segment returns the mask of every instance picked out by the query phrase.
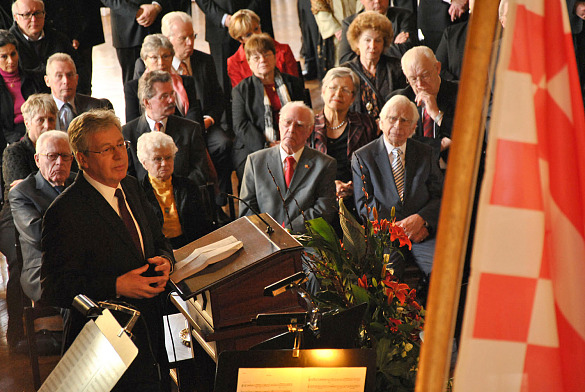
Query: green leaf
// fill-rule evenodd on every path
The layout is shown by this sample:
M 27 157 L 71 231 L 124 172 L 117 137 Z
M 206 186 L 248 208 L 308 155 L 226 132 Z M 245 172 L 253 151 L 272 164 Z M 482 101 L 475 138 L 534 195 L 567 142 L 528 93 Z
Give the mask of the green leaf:
M 365 289 L 357 285 L 353 284 L 351 284 L 351 288 L 353 295 L 354 295 L 356 304 L 367 303 L 371 302 L 370 301 L 370 296 L 369 292 Z
M 340 224 L 343 231 L 343 240 L 344 248 L 352 255 L 355 260 L 362 260 L 366 253 L 366 245 L 364 239 L 364 230 L 363 228 L 345 206 L 343 199 L 339 198 L 339 214 Z

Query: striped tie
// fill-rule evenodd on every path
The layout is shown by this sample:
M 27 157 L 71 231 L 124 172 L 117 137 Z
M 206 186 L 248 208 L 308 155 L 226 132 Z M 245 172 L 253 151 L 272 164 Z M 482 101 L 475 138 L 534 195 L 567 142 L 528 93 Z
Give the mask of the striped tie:
M 404 189 L 404 168 L 401 159 L 402 152 L 399 148 L 395 148 L 391 151 L 394 156 L 394 159 L 392 163 L 392 171 L 394 176 L 395 182 L 401 201 L 403 201 Z

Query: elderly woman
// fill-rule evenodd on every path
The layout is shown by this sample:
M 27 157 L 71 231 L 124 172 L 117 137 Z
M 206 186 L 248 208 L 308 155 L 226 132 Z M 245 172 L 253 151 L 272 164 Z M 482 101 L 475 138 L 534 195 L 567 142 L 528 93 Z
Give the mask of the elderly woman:
M 175 154 L 178 150 L 171 136 L 161 132 L 148 132 L 139 137 L 137 143 L 137 154 L 139 160 L 148 173 L 141 180 L 141 184 L 146 194 L 147 198 L 153 206 L 162 226 L 163 233 L 170 241 L 175 250 L 210 232 L 212 228 L 209 218 L 211 211 L 205 211 L 198 187 L 195 182 L 186 177 L 173 175 Z
M 406 87 L 406 79 L 401 69 L 400 60 L 383 54 L 384 49 L 392 43 L 393 37 L 392 24 L 387 17 L 373 11 L 360 13 L 349 26 L 347 37 L 351 47 L 358 57 L 341 65 L 352 69 L 360 78 L 359 88 L 356 92 L 357 98 L 353 105 L 351 110 L 367 114 L 378 120 L 380 111 L 392 91 Z
M 355 98 L 355 92 L 359 87 L 360 81 L 356 74 L 346 67 L 337 67 L 328 71 L 322 82 L 322 96 L 324 104 L 324 110 L 316 115 L 314 132 L 311 141 L 312 146 L 316 149 L 331 156 L 337 160 L 336 189 L 337 197 L 351 198 L 347 206 L 353 206 L 353 189 L 351 165 L 351 156 L 353 152 L 376 138 L 377 134 L 377 127 L 375 121 L 368 115 L 355 112 L 349 110 Z
M 43 90 L 42 76 L 26 72 L 20 67 L 19 63 L 18 46 L 16 38 L 7 30 L 0 30 L 0 134 L 0 162 L 6 143 L 12 143 L 18 141 L 25 133 L 25 126 L 21 108 L 26 99 L 33 94 Z
M 204 123 L 200 103 L 197 97 L 194 81 L 192 77 L 179 75 L 172 66 L 173 57 L 175 52 L 173 47 L 168 38 L 161 34 L 153 34 L 145 37 L 141 49 L 140 55 L 146 66 L 146 72 L 157 70 L 171 73 L 176 99 L 176 107 L 175 114 L 197 122 L 203 126 Z M 124 85 L 124 89 L 126 109 L 126 123 L 136 118 L 140 117 L 141 113 L 140 101 L 138 97 L 138 79 L 132 79 Z
M 233 149 L 233 156 L 236 173 L 241 182 L 247 155 L 268 146 L 276 145 L 279 137 L 278 122 L 280 108 L 290 101 L 302 101 L 304 97 L 304 87 L 302 82 L 296 77 L 280 72 L 276 67 L 276 51 L 273 39 L 266 33 L 252 36 L 247 42 L 245 46 L 246 57 L 252 71 L 253 75 L 240 82 L 232 91 L 232 104 L 233 126 L 236 137 Z
M 245 44 L 253 34 L 261 34 L 260 17 L 253 11 L 246 9 L 242 9 L 233 14 L 228 31 L 231 37 L 241 43 L 236 53 L 227 59 L 227 71 L 233 88 L 242 80 L 252 75 L 252 71 L 248 63 L 245 52 Z M 274 41 L 276 58 L 276 65 L 280 72 L 298 77 L 298 66 L 291 49 L 288 44 L 282 44 Z

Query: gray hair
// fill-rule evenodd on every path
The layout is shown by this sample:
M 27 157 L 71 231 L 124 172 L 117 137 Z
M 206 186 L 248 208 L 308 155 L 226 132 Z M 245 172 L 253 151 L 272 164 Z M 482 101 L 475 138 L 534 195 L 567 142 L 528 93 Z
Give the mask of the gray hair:
M 53 114 L 57 117 L 58 109 L 53 98 L 50 94 L 31 94 L 27 99 L 21 107 L 22 114 L 25 121 L 29 121 L 33 119 L 33 117 L 39 113 L 43 112 L 49 114 Z
M 67 133 L 57 130 L 48 130 L 40 135 L 36 142 L 35 150 L 37 155 L 43 152 L 43 149 L 47 141 L 51 139 L 61 139 L 66 141 L 71 151 L 71 148 L 69 144 L 69 139 Z
M 53 62 L 67 62 L 72 65 L 75 72 L 77 73 L 76 67 L 75 63 L 70 55 L 65 53 L 61 53 L 57 52 L 50 56 L 47 60 L 46 67 L 46 72 L 44 73 L 48 74 L 49 67 L 51 66 Z
M 386 118 L 387 114 L 391 107 L 398 105 L 407 105 L 411 111 L 412 121 L 415 123 L 419 120 L 419 115 L 417 107 L 410 99 L 403 95 L 395 95 L 389 99 L 383 107 L 380 112 L 380 118 Z
M 14 18 L 16 18 L 17 13 L 18 15 L 19 5 L 19 0 L 17 0 L 12 3 L 12 5 L 11 10 Z M 43 1 L 41 0 L 33 0 L 34 2 L 39 3 L 42 5 L 42 10 L 45 11 L 45 6 Z
M 191 16 L 184 12 L 180 11 L 174 11 L 168 13 L 162 18 L 161 23 L 161 31 L 163 35 L 167 37 L 171 36 L 171 26 L 177 22 L 190 23 L 192 24 L 192 20 Z
M 407 69 L 414 63 L 415 63 L 420 56 L 428 58 L 432 64 L 436 64 L 438 61 L 435 56 L 434 52 L 427 46 L 417 46 L 410 49 L 402 56 L 401 63 L 403 73 L 406 74 Z
M 285 117 L 285 113 L 294 108 L 300 108 L 309 112 L 310 114 L 311 121 L 310 126 L 310 128 L 312 128 L 315 122 L 315 118 L 313 110 L 307 106 L 304 102 L 300 101 L 290 101 L 281 108 L 280 113 L 280 118 L 281 118 Z
M 154 83 L 167 83 L 172 82 L 171 74 L 165 71 L 157 71 L 145 72 L 139 80 L 138 87 L 138 92 L 137 92 L 141 105 L 143 105 L 143 100 L 152 98 L 155 94 Z
M 153 152 L 158 149 L 170 149 L 173 155 L 177 154 L 178 149 L 171 136 L 161 132 L 147 132 L 140 136 L 137 141 L 137 155 L 140 162 L 143 163 L 152 156 Z
M 141 48 L 140 55 L 143 61 L 146 61 L 147 55 L 161 48 L 168 49 L 174 57 L 175 52 L 173 47 L 171 43 L 165 35 L 161 34 L 152 34 L 145 37 Z
M 329 70 L 324 77 L 322 81 L 322 91 L 334 80 L 332 79 L 350 77 L 352 81 L 353 85 L 353 92 L 355 92 L 360 83 L 359 77 L 350 68 L 346 67 L 336 67 Z

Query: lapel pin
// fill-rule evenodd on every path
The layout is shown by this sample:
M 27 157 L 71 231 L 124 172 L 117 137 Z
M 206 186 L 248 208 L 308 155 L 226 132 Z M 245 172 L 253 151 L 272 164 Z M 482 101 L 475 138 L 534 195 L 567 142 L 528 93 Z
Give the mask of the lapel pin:
M 309 165 L 307 164 L 305 164 L 305 168 L 308 169 L 309 169 Z

